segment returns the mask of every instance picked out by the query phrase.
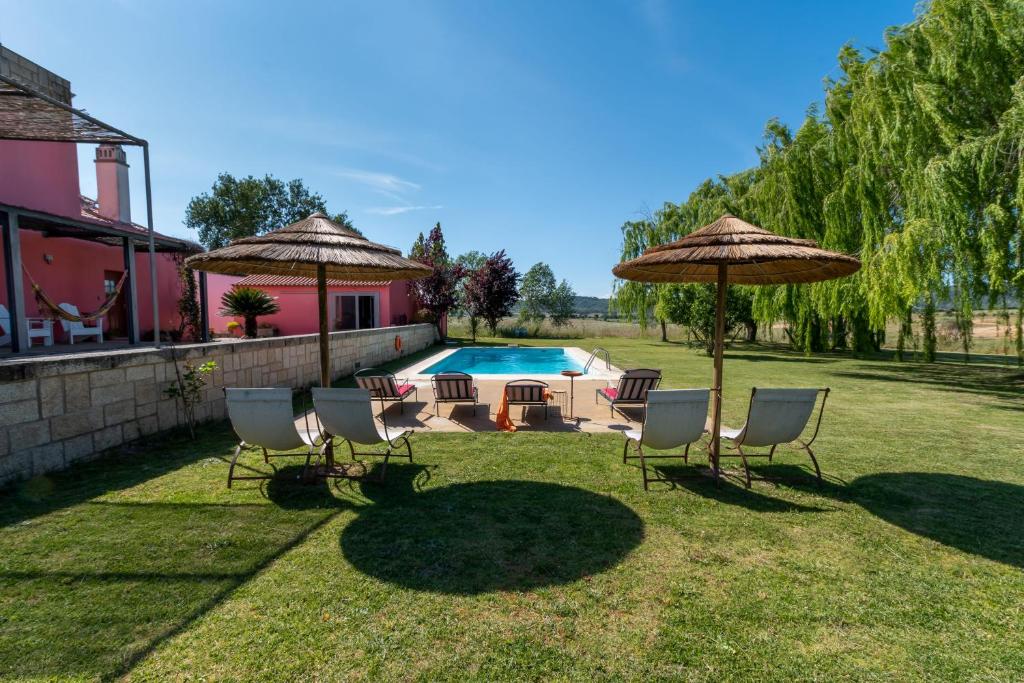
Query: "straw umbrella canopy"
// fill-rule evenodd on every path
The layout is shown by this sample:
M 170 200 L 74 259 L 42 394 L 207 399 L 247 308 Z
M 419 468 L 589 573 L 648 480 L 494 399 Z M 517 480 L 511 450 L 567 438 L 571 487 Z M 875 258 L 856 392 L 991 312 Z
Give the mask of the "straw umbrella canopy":
M 202 271 L 236 275 L 264 274 L 307 277 L 316 280 L 318 295 L 321 386 L 328 387 L 330 383 L 330 364 L 328 340 L 327 301 L 327 278 L 369 282 L 418 279 L 430 275 L 432 268 L 402 256 L 399 250 L 369 241 L 361 235 L 329 219 L 325 214 L 317 212 L 304 219 L 262 235 L 234 240 L 228 246 L 188 258 L 185 263 L 188 267 Z
M 712 466 L 716 477 L 719 470 L 721 415 L 721 399 L 727 284 L 768 285 L 817 282 L 849 275 L 860 269 L 860 261 L 856 257 L 820 249 L 814 240 L 784 237 L 750 224 L 730 214 L 725 214 L 714 222 L 674 242 L 649 248 L 640 257 L 620 264 L 612 269 L 617 277 L 640 282 L 663 283 L 717 283 L 717 291 L 712 408 Z

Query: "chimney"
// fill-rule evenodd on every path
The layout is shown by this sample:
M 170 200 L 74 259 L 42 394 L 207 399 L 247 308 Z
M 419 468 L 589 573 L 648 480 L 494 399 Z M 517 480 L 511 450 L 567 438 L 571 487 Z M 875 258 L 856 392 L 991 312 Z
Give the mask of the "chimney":
M 95 157 L 99 213 L 104 217 L 125 223 L 131 223 L 128 166 L 125 152 L 120 145 L 102 144 L 97 147 Z

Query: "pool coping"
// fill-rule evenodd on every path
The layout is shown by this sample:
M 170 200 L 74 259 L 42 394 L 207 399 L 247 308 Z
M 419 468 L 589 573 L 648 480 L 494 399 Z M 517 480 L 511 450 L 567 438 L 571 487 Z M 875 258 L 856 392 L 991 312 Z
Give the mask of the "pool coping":
M 462 349 L 475 348 L 473 345 L 464 345 L 442 350 L 418 362 L 395 372 L 396 376 L 400 377 L 411 383 L 429 383 L 433 373 L 424 373 L 423 371 L 450 355 Z M 567 377 L 557 373 L 526 373 L 524 374 L 478 374 L 473 377 L 479 381 L 509 381 L 519 379 L 537 379 L 543 381 L 567 381 Z M 588 373 L 577 378 L 577 380 L 617 380 L 622 373 L 617 367 L 605 368 L 603 363 L 599 359 L 591 367 Z M 536 347 L 525 345 L 509 344 L 508 347 L 535 348 L 561 348 L 582 366 L 586 364 L 591 354 L 578 347 L 570 347 L 546 346 Z M 504 347 L 482 346 L 476 348 L 502 348 Z

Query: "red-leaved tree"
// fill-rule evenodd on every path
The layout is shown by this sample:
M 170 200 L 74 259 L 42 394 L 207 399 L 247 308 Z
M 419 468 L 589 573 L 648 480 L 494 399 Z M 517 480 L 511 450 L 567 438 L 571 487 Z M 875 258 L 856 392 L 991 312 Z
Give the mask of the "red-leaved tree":
M 466 269 L 460 264 L 452 262 L 448 254 L 440 224 L 438 222 L 425 239 L 421 232 L 409 253 L 411 258 L 433 269 L 430 276 L 410 282 L 409 287 L 419 307 L 430 312 L 439 335 L 443 338 L 441 323 L 458 302 L 458 285 L 467 275 Z
M 465 289 L 466 305 L 472 314 L 486 321 L 492 335 L 496 334 L 498 322 L 504 317 L 509 316 L 519 298 L 518 285 L 521 276 L 516 271 L 510 258 L 502 250 L 489 256 L 481 267 L 470 274 Z

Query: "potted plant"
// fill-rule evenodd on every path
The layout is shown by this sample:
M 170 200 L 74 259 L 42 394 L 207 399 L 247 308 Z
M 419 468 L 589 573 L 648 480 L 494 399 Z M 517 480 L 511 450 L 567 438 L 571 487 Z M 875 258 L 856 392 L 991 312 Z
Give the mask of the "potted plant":
M 238 322 L 234 321 L 229 321 L 226 326 L 227 335 L 233 337 L 241 335 L 241 326 Z
M 257 330 L 257 337 L 272 337 L 277 336 L 278 331 L 276 327 L 269 323 L 264 322 L 259 324 Z
M 240 317 L 244 319 L 244 336 L 248 338 L 254 338 L 258 336 L 257 317 L 276 314 L 280 309 L 275 299 L 262 290 L 250 287 L 239 287 L 235 286 L 223 295 L 221 301 L 222 309 L 220 315 Z

